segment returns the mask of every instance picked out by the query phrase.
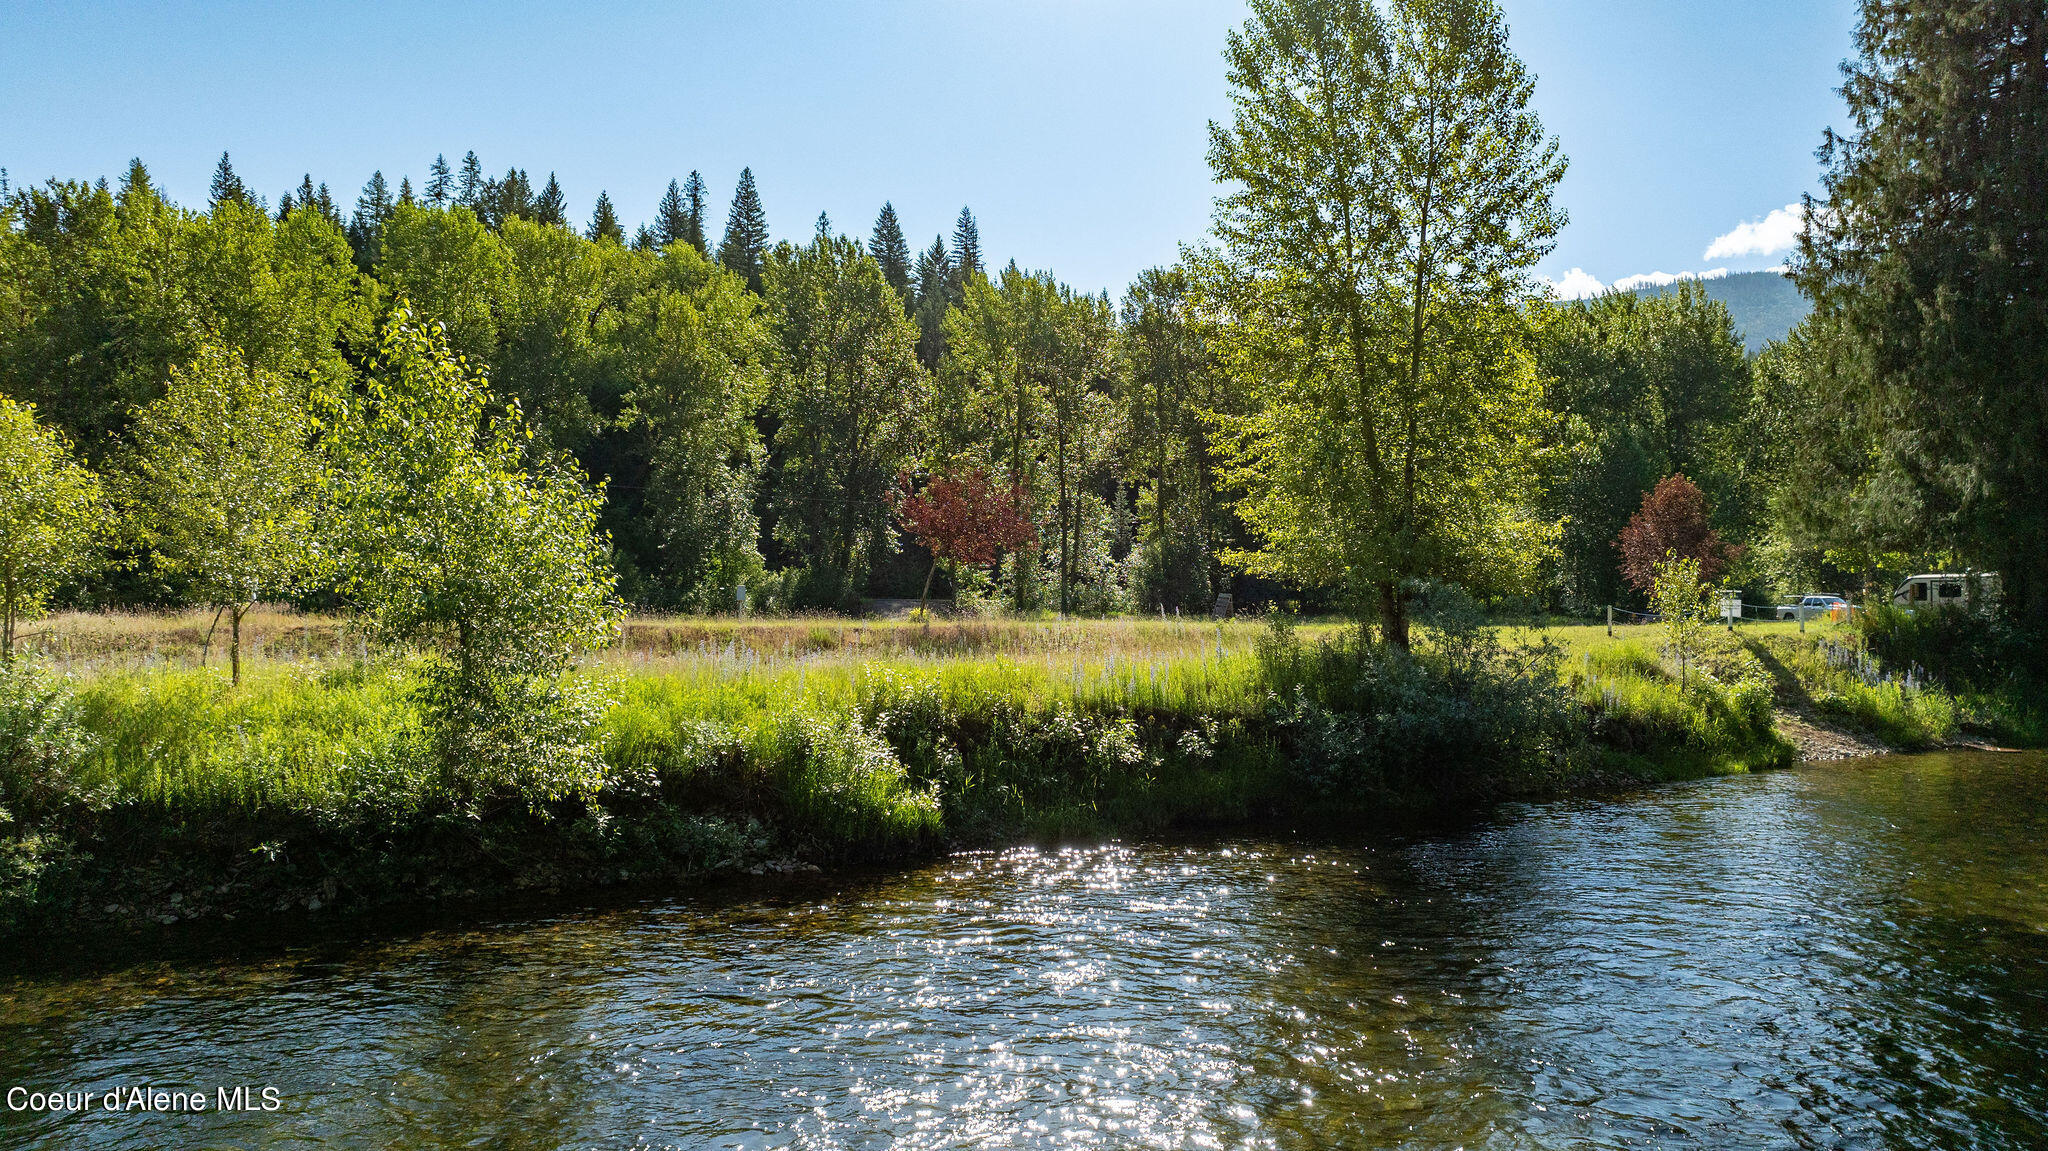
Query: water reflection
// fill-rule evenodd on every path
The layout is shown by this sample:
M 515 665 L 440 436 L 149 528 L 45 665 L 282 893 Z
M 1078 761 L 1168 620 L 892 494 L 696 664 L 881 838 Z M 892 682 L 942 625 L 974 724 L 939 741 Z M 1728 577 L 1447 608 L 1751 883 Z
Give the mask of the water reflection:
M 0 1084 L 271 1083 L 287 1102 L 274 1114 L 1 1116 L 0 1147 L 112 1146 L 1237 1147 L 2036 1147 L 2048 1142 L 2048 885 L 2048 759 L 1959 755 L 1859 764 L 1665 790 L 1625 801 L 1528 806 L 1456 835 L 1344 845 L 1249 840 L 967 854 L 907 874 L 469 929 L 216 969 L 187 963 L 0 992 Z

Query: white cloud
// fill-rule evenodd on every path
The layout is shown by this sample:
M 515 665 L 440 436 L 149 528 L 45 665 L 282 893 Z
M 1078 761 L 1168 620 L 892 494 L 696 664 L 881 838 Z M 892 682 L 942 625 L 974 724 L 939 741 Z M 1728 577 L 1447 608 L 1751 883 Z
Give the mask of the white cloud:
M 1704 252 L 1703 259 L 1735 258 L 1751 255 L 1770 255 L 1789 250 L 1796 244 L 1804 222 L 1804 207 L 1795 203 L 1772 211 L 1761 220 L 1742 223 L 1731 231 L 1715 239 Z
M 1623 277 L 1614 282 L 1612 289 L 1630 291 L 1645 287 L 1665 287 L 1682 280 L 1710 280 L 1722 278 L 1730 273 L 1725 267 L 1699 272 L 1668 273 L 1657 271 Z
M 1549 281 L 1553 295 L 1562 299 L 1579 299 L 1600 294 L 1607 288 L 1594 276 L 1575 266 L 1560 281 Z

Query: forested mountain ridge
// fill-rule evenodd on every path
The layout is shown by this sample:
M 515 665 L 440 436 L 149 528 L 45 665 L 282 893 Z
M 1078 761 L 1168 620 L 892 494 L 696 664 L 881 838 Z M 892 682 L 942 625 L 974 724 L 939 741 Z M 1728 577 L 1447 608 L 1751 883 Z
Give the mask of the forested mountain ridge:
M 1747 351 L 1752 354 L 1759 352 L 1770 342 L 1783 340 L 1811 310 L 1811 305 L 1788 276 L 1777 270 L 1735 273 L 1696 281 L 1709 299 L 1717 300 L 1727 308 Z M 1639 295 L 1658 296 L 1675 292 L 1676 284 L 1644 287 L 1633 290 Z

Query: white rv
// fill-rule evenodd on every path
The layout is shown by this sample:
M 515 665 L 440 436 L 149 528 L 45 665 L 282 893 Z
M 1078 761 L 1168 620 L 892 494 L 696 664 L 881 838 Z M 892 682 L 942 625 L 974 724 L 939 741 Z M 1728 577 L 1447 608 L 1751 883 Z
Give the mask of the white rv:
M 1905 579 L 1892 594 L 1892 604 L 1911 610 L 1925 608 L 1981 606 L 1996 601 L 1999 593 L 1999 577 L 1994 571 L 1968 573 L 1934 573 L 1913 575 Z

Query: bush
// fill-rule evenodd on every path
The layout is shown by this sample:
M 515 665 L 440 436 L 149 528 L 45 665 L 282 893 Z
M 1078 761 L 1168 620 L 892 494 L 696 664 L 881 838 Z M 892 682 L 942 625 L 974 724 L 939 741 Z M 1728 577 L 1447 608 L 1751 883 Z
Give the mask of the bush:
M 1288 617 L 1277 614 L 1259 652 L 1269 691 L 1269 718 L 1286 734 L 1302 782 L 1319 795 L 1351 802 L 1394 802 L 1481 790 L 1505 790 L 1561 765 L 1580 736 L 1570 692 L 1557 671 L 1561 652 L 1549 643 L 1508 644 L 1497 629 L 1487 628 L 1478 606 L 1455 587 L 1424 587 L 1415 613 L 1422 624 L 1414 654 L 1370 642 L 1362 630 L 1347 632 L 1333 642 L 1304 644 L 1294 635 Z
M 104 794 L 82 785 L 82 768 L 93 743 L 82 724 L 79 705 L 67 682 L 55 678 L 23 659 L 0 665 L 0 825 L 12 821 L 34 825 L 70 803 L 104 804 Z

